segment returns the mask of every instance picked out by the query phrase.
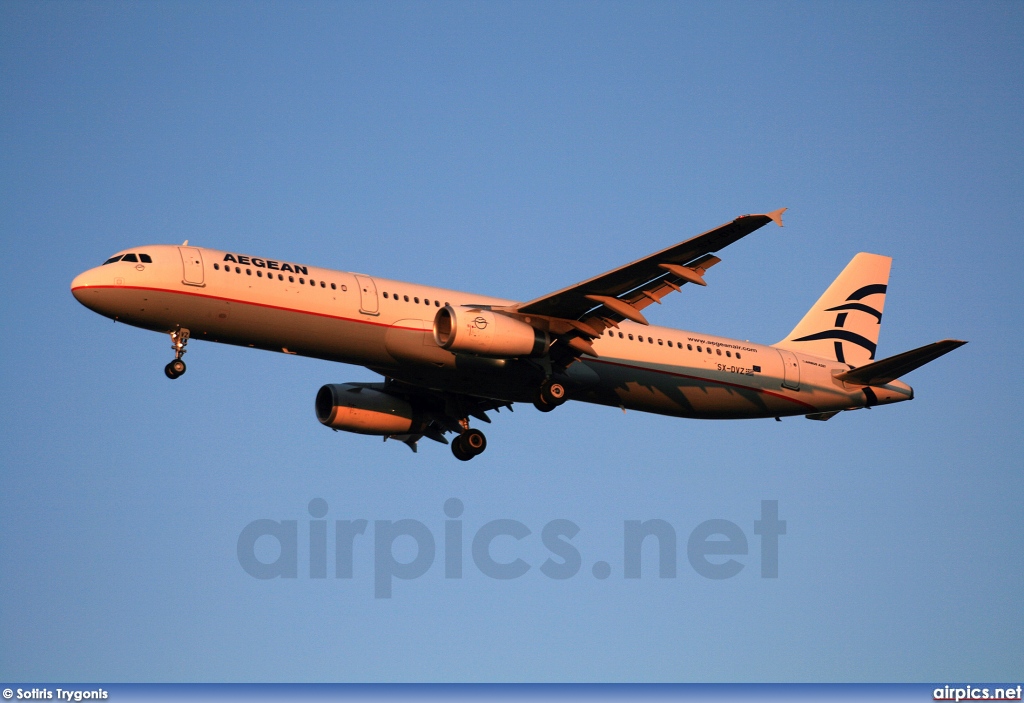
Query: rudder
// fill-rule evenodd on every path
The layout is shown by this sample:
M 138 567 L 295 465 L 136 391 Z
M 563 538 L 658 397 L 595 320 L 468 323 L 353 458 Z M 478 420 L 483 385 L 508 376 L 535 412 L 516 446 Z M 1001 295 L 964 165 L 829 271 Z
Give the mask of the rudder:
M 836 360 L 856 367 L 871 362 L 875 357 L 891 264 L 891 257 L 861 252 L 854 257 L 787 337 L 773 346 Z

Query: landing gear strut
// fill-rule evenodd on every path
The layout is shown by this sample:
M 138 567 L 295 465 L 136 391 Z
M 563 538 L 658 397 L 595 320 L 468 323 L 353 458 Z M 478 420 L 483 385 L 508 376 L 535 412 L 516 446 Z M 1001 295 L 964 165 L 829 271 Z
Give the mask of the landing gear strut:
M 549 412 L 562 404 L 567 400 L 565 387 L 559 382 L 548 379 L 541 384 L 534 402 L 535 407 L 542 412 Z
M 451 445 L 452 452 L 455 457 L 462 461 L 467 461 L 480 454 L 486 449 L 487 442 L 484 433 L 477 429 L 466 429 L 454 439 Z
M 164 370 L 167 377 L 173 380 L 184 374 L 186 370 L 186 366 L 181 357 L 186 353 L 186 347 L 190 334 L 188 328 L 182 328 L 177 331 L 170 332 L 170 336 L 172 341 L 172 348 L 175 353 L 175 359 L 170 362 L 166 365 Z

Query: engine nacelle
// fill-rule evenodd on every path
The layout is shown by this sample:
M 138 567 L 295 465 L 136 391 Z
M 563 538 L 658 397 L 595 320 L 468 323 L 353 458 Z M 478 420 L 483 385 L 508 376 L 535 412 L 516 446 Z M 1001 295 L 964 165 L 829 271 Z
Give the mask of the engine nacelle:
M 517 319 L 485 309 L 457 308 L 447 305 L 436 314 L 433 326 L 434 339 L 439 346 L 449 351 L 499 358 L 543 355 L 550 343 L 549 334 Z
M 364 385 L 346 384 L 330 384 L 322 386 L 316 397 L 315 407 L 318 420 L 327 427 L 366 435 L 390 435 L 415 434 L 425 430 L 426 424 L 407 401 L 375 388 Z

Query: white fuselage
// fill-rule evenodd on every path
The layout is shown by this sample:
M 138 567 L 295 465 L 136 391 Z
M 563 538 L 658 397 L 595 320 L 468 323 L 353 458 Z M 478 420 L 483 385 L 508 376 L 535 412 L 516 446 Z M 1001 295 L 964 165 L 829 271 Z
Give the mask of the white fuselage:
M 164 333 L 187 327 L 193 340 L 201 339 L 365 366 L 384 375 L 425 388 L 468 394 L 510 402 L 530 402 L 544 373 L 540 366 L 530 360 L 485 358 L 451 353 L 436 345 L 432 330 L 434 317 L 442 306 L 508 306 L 514 301 L 197 247 L 158 245 L 125 250 L 151 257 L 151 263 L 119 261 L 93 268 L 76 277 L 71 286 L 74 296 L 89 309 L 124 323 Z M 869 389 L 835 380 L 834 374 L 850 370 L 848 364 L 753 343 L 626 321 L 592 342 L 597 358 L 585 356 L 567 370 L 572 399 L 649 412 L 691 418 L 756 418 L 816 414 L 912 399 L 913 389 L 899 381 Z

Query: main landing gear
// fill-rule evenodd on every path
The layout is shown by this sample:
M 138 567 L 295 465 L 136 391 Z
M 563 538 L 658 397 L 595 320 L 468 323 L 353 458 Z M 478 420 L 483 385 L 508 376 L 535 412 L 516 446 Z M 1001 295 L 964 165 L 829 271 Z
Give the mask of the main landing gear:
M 167 377 L 172 380 L 177 378 L 184 374 L 186 370 L 186 366 L 181 357 L 186 353 L 186 347 L 190 334 L 188 328 L 182 328 L 177 331 L 170 332 L 170 336 L 172 341 L 172 348 L 175 352 L 175 359 L 170 362 L 166 365 L 164 370 Z
M 539 410 L 543 412 L 549 412 L 564 403 L 567 399 L 565 387 L 559 382 L 548 379 L 541 384 L 534 401 L 534 406 Z
M 484 433 L 477 429 L 466 429 L 454 439 L 451 445 L 452 452 L 455 457 L 462 461 L 467 461 L 480 454 L 486 449 L 487 443 Z

